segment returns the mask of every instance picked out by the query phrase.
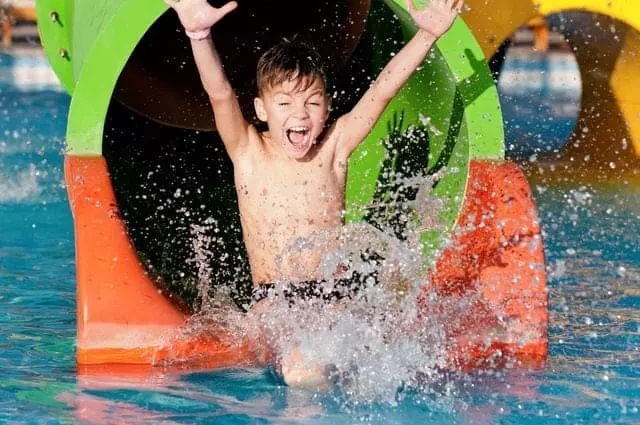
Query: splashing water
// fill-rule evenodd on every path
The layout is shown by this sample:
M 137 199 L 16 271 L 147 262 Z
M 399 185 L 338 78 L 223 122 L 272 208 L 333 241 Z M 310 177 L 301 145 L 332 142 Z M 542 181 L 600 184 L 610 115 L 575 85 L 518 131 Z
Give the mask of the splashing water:
M 210 247 L 212 243 L 218 242 L 218 239 L 210 234 L 211 231 L 217 232 L 219 228 L 217 221 L 209 217 L 201 225 L 191 224 L 192 246 L 194 257 L 192 261 L 197 266 L 198 291 L 201 301 L 201 309 L 208 310 L 212 309 L 211 301 L 217 297 L 211 297 L 210 292 L 213 274 L 213 270 L 210 264 L 214 254 Z
M 223 327 L 236 338 L 238 343 L 244 339 L 245 329 L 242 315 L 232 299 L 231 286 L 227 285 L 214 285 L 214 281 L 217 277 L 214 272 L 211 263 L 216 252 L 222 252 L 222 263 L 229 255 L 225 250 L 224 239 L 214 236 L 221 232 L 217 220 L 209 217 L 200 225 L 192 224 L 191 228 L 193 257 L 190 261 L 195 264 L 197 269 L 197 287 L 200 304 L 196 309 L 196 313 L 190 319 L 188 328 L 185 334 L 206 333 L 212 325 L 217 328 Z
M 215 276 L 209 264 L 218 241 L 214 234 L 218 224 L 212 218 L 192 227 L 194 260 L 196 265 L 202 306 L 190 324 L 191 332 L 204 331 L 209 325 L 223 326 L 239 340 L 246 338 L 266 340 L 278 364 L 294 355 L 299 357 L 298 367 L 305 369 L 321 368 L 324 375 L 354 401 L 398 403 L 399 389 L 421 389 L 444 368 L 446 359 L 444 321 L 436 315 L 424 316 L 425 307 L 436 300 L 429 293 L 420 234 L 426 228 L 434 229 L 443 203 L 429 195 L 438 176 L 403 177 L 396 175 L 393 185 L 401 190 L 413 188 L 416 194 L 413 200 L 391 197 L 389 208 L 398 208 L 403 203 L 403 211 L 407 211 L 405 241 L 397 238 L 392 227 L 378 224 L 380 228 L 364 223 L 349 224 L 339 229 L 320 231 L 295 241 L 279 258 L 304 258 L 304 250 L 319 250 L 323 253 L 319 271 L 323 279 L 318 285 L 324 294 L 341 294 L 342 299 L 333 302 L 311 297 L 294 298 L 283 296 L 292 283 L 281 277 L 265 301 L 269 307 L 249 310 L 248 314 L 241 313 L 231 300 L 228 286 L 217 285 L 210 291 Z M 338 279 L 353 279 L 354 285 L 340 284 Z M 339 242 L 335 249 L 327 249 L 335 239 Z
M 16 176 L 5 175 L 0 172 L 0 203 L 19 202 L 23 202 L 37 197 L 43 191 L 38 181 L 40 174 L 35 165 L 31 164 L 27 169 L 20 171 Z

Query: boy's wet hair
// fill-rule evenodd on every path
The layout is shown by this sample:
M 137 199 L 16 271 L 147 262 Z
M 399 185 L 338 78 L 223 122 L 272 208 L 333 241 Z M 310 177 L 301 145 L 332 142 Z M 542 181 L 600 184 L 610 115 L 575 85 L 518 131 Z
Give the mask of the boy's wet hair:
M 323 58 L 316 50 L 306 43 L 295 39 L 283 39 L 264 53 L 258 61 L 257 70 L 257 82 L 258 94 L 262 95 L 264 90 L 281 84 L 287 81 L 296 81 L 295 90 L 307 90 L 318 77 L 327 89 L 327 77 Z

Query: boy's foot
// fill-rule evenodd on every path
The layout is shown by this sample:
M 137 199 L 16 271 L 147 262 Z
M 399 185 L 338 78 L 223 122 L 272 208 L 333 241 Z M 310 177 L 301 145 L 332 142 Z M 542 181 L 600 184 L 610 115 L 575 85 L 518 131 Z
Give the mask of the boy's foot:
M 317 391 L 326 391 L 330 389 L 331 385 L 327 371 L 329 368 L 325 365 L 311 365 L 306 362 L 300 348 L 296 347 L 290 354 L 281 360 L 281 372 L 285 383 L 289 386 L 299 388 L 304 388 Z
M 281 355 L 280 368 L 280 372 L 286 384 L 292 387 L 303 388 L 319 391 L 327 391 L 330 387 L 329 371 L 331 369 L 325 365 L 311 364 L 304 356 L 299 346 L 295 346 L 289 353 L 277 353 L 271 352 L 270 357 L 276 358 Z M 264 319 L 274 308 L 273 300 L 267 298 L 256 303 L 251 309 L 251 314 L 257 321 L 256 323 L 264 324 Z

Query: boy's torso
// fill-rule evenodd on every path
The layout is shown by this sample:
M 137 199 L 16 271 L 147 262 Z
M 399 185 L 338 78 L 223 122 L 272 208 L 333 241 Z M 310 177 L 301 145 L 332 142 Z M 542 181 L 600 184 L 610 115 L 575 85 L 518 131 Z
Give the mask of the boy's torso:
M 299 281 L 320 278 L 320 261 L 323 253 L 337 246 L 337 235 L 343 222 L 344 198 L 346 175 L 346 166 L 337 166 L 335 159 L 335 149 L 331 140 L 321 141 L 307 161 L 295 161 L 274 153 L 259 135 L 257 140 L 251 140 L 248 149 L 237 157 L 234 164 L 235 180 L 245 244 L 248 252 L 254 285 L 273 282 L 282 278 L 293 281 Z M 312 242 L 301 249 L 294 244 L 303 240 Z

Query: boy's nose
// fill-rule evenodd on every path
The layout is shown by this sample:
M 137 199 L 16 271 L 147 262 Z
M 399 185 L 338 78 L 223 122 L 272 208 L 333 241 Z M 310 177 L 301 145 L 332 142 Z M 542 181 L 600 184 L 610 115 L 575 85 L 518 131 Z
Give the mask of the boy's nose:
M 304 106 L 300 106 L 296 108 L 295 113 L 296 118 L 307 118 L 310 116 L 308 111 L 306 107 Z

